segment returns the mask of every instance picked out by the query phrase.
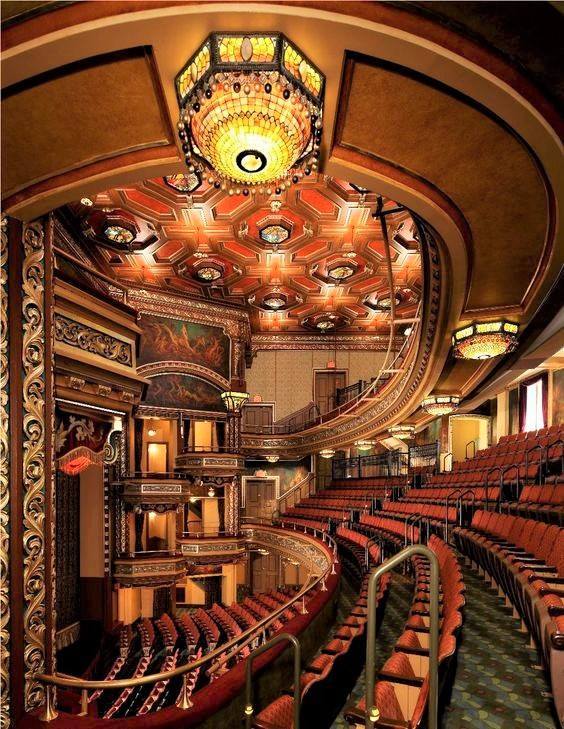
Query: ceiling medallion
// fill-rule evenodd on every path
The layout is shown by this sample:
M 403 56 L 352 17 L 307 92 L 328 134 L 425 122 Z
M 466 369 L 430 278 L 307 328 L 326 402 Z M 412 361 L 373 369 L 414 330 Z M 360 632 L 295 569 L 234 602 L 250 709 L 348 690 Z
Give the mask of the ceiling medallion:
M 415 426 L 408 424 L 397 425 L 391 426 L 388 430 L 390 436 L 404 440 L 407 440 L 413 438 L 415 433 Z
M 163 179 L 166 185 L 179 192 L 186 193 L 193 193 L 201 184 L 201 177 L 195 172 L 184 174 L 183 173 L 165 176 Z
M 325 77 L 282 33 L 211 33 L 178 74 L 175 80 L 180 111 L 179 134 L 189 173 L 207 173 L 209 183 L 232 193 L 249 194 L 249 189 L 257 188 L 270 194 L 274 191 L 278 194 L 303 176 L 317 170 L 322 129 L 323 98 Z
M 504 320 L 485 322 L 476 322 L 453 332 L 452 343 L 455 357 L 460 358 L 478 360 L 488 359 L 508 353 L 516 347 L 519 324 Z
M 265 227 L 260 230 L 260 238 L 266 242 L 273 244 L 278 244 L 282 243 L 288 239 L 291 231 L 281 224 L 272 224 Z
M 335 450 L 327 448 L 320 451 L 319 454 L 322 458 L 328 459 L 332 458 L 335 454 Z
M 422 409 L 429 414 L 436 416 L 440 416 L 449 414 L 455 411 L 458 407 L 460 403 L 460 397 L 453 395 L 431 395 L 424 399 L 421 404 Z
M 319 312 L 319 313 L 309 316 L 301 320 L 301 325 L 325 334 L 333 331 L 349 324 L 349 320 L 341 314 L 333 312 Z

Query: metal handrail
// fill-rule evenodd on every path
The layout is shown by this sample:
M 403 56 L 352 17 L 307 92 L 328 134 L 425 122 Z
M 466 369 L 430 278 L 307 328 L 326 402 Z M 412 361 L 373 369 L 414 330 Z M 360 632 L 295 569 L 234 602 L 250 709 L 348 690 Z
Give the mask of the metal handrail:
M 381 576 L 403 562 L 415 555 L 422 555 L 430 562 L 430 625 L 429 648 L 429 686 L 428 729 L 438 729 L 438 653 L 439 631 L 439 565 L 437 556 L 430 548 L 422 545 L 413 545 L 405 548 L 397 554 L 387 560 L 372 572 L 368 584 L 368 609 L 366 639 L 366 681 L 365 704 L 365 729 L 372 729 L 381 716 L 375 702 L 376 664 L 376 628 L 378 583 Z
M 460 495 L 463 489 L 459 487 L 452 490 L 447 496 L 445 502 L 446 511 L 445 514 L 445 537 L 444 541 L 448 543 L 449 533 L 448 515 L 449 503 L 450 499 L 456 494 Z
M 468 453 L 468 448 L 471 444 L 473 446 L 473 450 L 472 457 L 475 457 L 476 453 L 476 442 L 475 440 L 471 440 L 466 444 L 465 453 L 465 454 L 467 460 L 469 458 Z
M 309 483 L 311 486 L 311 483 L 314 478 L 314 473 L 308 473 L 305 478 L 296 484 L 289 490 L 280 496 L 276 497 L 278 504 L 277 508 L 273 511 L 273 519 L 275 515 L 278 517 L 285 513 L 281 511 L 282 507 L 281 502 L 286 499 L 293 494 L 298 490 L 300 491 L 300 497 L 301 495 L 301 489 L 304 484 Z M 308 486 L 308 496 L 311 495 L 311 490 Z
M 222 654 L 237 646 L 242 647 L 259 635 L 286 610 L 295 603 L 301 600 L 305 601 L 305 595 L 332 574 L 334 569 L 334 556 L 328 559 L 330 564 L 322 574 L 309 576 L 304 587 L 286 603 L 237 636 L 194 661 L 169 671 L 146 675 L 135 678 L 107 680 L 88 680 L 70 677 L 65 674 L 52 673 L 54 674 L 38 673 L 33 677 L 45 686 L 46 699 L 43 711 L 40 716 L 40 720 L 47 722 L 58 716 L 54 705 L 54 696 L 51 696 L 51 687 L 71 688 L 79 691 L 114 689 L 123 689 L 165 681 L 181 676 L 186 682 L 186 675 L 205 664 L 220 658 Z M 186 692 L 182 690 L 180 698 L 180 704 Z M 179 708 L 189 708 L 184 705 Z M 330 544 L 326 547 L 330 551 Z
M 444 454 L 443 455 L 443 463 L 442 468 L 443 472 L 446 471 L 446 461 L 449 456 L 451 460 L 450 462 L 451 466 L 450 471 L 452 471 L 453 465 L 453 454 L 452 452 L 448 452 Z
M 252 729 L 252 718 L 254 711 L 252 703 L 252 665 L 254 660 L 260 655 L 267 650 L 282 642 L 288 642 L 292 645 L 294 653 L 294 704 L 293 708 L 294 718 L 293 725 L 294 729 L 300 729 L 301 686 L 300 682 L 301 666 L 301 647 L 299 641 L 294 635 L 287 633 L 283 633 L 262 644 L 249 655 L 246 665 L 246 684 L 245 691 L 246 703 L 244 712 L 246 729 Z

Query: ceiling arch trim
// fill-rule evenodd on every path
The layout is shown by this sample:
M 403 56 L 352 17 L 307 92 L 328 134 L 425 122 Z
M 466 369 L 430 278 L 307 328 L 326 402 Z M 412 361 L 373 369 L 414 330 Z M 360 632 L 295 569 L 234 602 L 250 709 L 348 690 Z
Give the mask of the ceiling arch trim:
M 192 375 L 205 380 L 224 390 L 228 390 L 230 386 L 229 380 L 208 368 L 196 364 L 183 361 L 170 360 L 150 363 L 137 368 L 138 375 L 149 378 L 162 374 L 183 374 Z

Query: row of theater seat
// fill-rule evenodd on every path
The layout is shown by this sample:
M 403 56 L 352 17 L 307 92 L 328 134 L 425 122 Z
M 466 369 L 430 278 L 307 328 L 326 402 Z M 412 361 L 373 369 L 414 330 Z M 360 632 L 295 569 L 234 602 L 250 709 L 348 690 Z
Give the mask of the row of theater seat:
M 430 623 L 429 602 L 429 565 L 423 557 L 416 556 L 412 561 L 415 575 L 415 588 L 410 612 L 403 632 L 395 644 L 394 651 L 377 676 L 373 703 L 379 711 L 379 719 L 373 723 L 374 727 L 401 727 L 413 729 L 423 723 L 429 695 L 429 627 Z M 453 659 L 463 622 L 464 588 L 461 571 L 453 551 L 440 539 L 433 535 L 427 544 L 437 556 L 439 563 L 441 591 L 440 598 L 439 667 L 439 687 L 445 687 L 452 678 Z M 365 703 L 364 699 L 345 708 L 345 717 L 351 726 L 365 725 Z
M 526 516 L 530 516 L 537 519 L 562 523 L 564 516 L 564 483 L 558 483 L 554 484 L 546 484 L 542 486 L 534 485 L 525 486 L 520 493 L 518 502 L 510 502 L 504 505 L 505 509 L 509 512 Z M 562 479 L 562 475 L 558 478 Z
M 238 635 L 283 606 L 296 592 L 291 588 L 248 596 L 242 604 L 235 603 L 227 608 L 215 604 L 208 610 L 199 608 L 189 613 L 183 611 L 173 618 L 166 613 L 155 619 L 141 618 L 132 626 L 124 626 L 119 633 L 119 654 L 100 677 L 108 680 L 137 677 L 150 673 L 170 670 L 179 663 L 190 661 Z M 142 689 L 125 689 L 117 693 L 110 689 L 93 692 L 88 699 L 94 713 L 107 718 L 117 718 L 156 710 L 175 701 L 180 689 L 179 682 L 175 683 L 174 690 L 167 696 L 168 682 L 160 682 Z M 187 683 L 189 690 L 202 687 L 207 682 L 216 678 L 249 653 L 247 646 L 233 659 L 217 660 L 221 667 L 217 674 L 200 674 L 199 670 L 188 676 Z M 295 617 L 297 608 L 288 607 L 268 628 L 267 637 L 282 629 L 285 623 Z M 258 635 L 255 645 L 261 640 Z
M 359 595 L 343 623 L 336 626 L 330 638 L 315 657 L 310 661 L 300 676 L 301 706 L 301 721 L 303 726 L 312 727 L 327 725 L 344 701 L 358 670 L 364 645 L 367 614 L 367 581 L 368 577 L 365 559 L 368 538 L 341 526 L 337 531 L 337 541 L 357 564 L 353 574 L 360 576 Z M 293 721 L 294 702 L 292 686 L 258 714 L 253 723 L 255 729 L 290 729 L 294 726 Z M 380 613 L 383 609 L 390 579 L 388 574 L 380 583 L 378 596 Z M 370 564 L 376 564 L 380 558 L 378 547 L 374 545 L 369 547 Z
M 560 722 L 564 723 L 564 530 L 556 525 L 517 516 L 481 511 L 476 511 L 469 528 L 455 528 L 454 535 L 460 550 L 489 575 L 493 583 L 506 597 L 520 616 L 541 650 L 546 668 L 551 680 L 553 696 Z

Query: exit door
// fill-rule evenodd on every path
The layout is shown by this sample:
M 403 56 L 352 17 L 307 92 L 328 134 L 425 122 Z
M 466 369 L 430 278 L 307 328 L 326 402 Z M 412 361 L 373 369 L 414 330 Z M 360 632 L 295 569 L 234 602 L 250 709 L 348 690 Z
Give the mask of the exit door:
M 331 411 L 336 407 L 336 393 L 338 389 L 346 386 L 346 371 L 331 371 L 319 371 L 315 372 L 314 396 L 321 415 Z
M 249 517 L 255 517 L 271 519 L 273 513 L 277 506 L 276 501 L 276 480 L 273 478 L 249 478 L 244 481 L 246 494 L 245 505 L 245 515 Z

